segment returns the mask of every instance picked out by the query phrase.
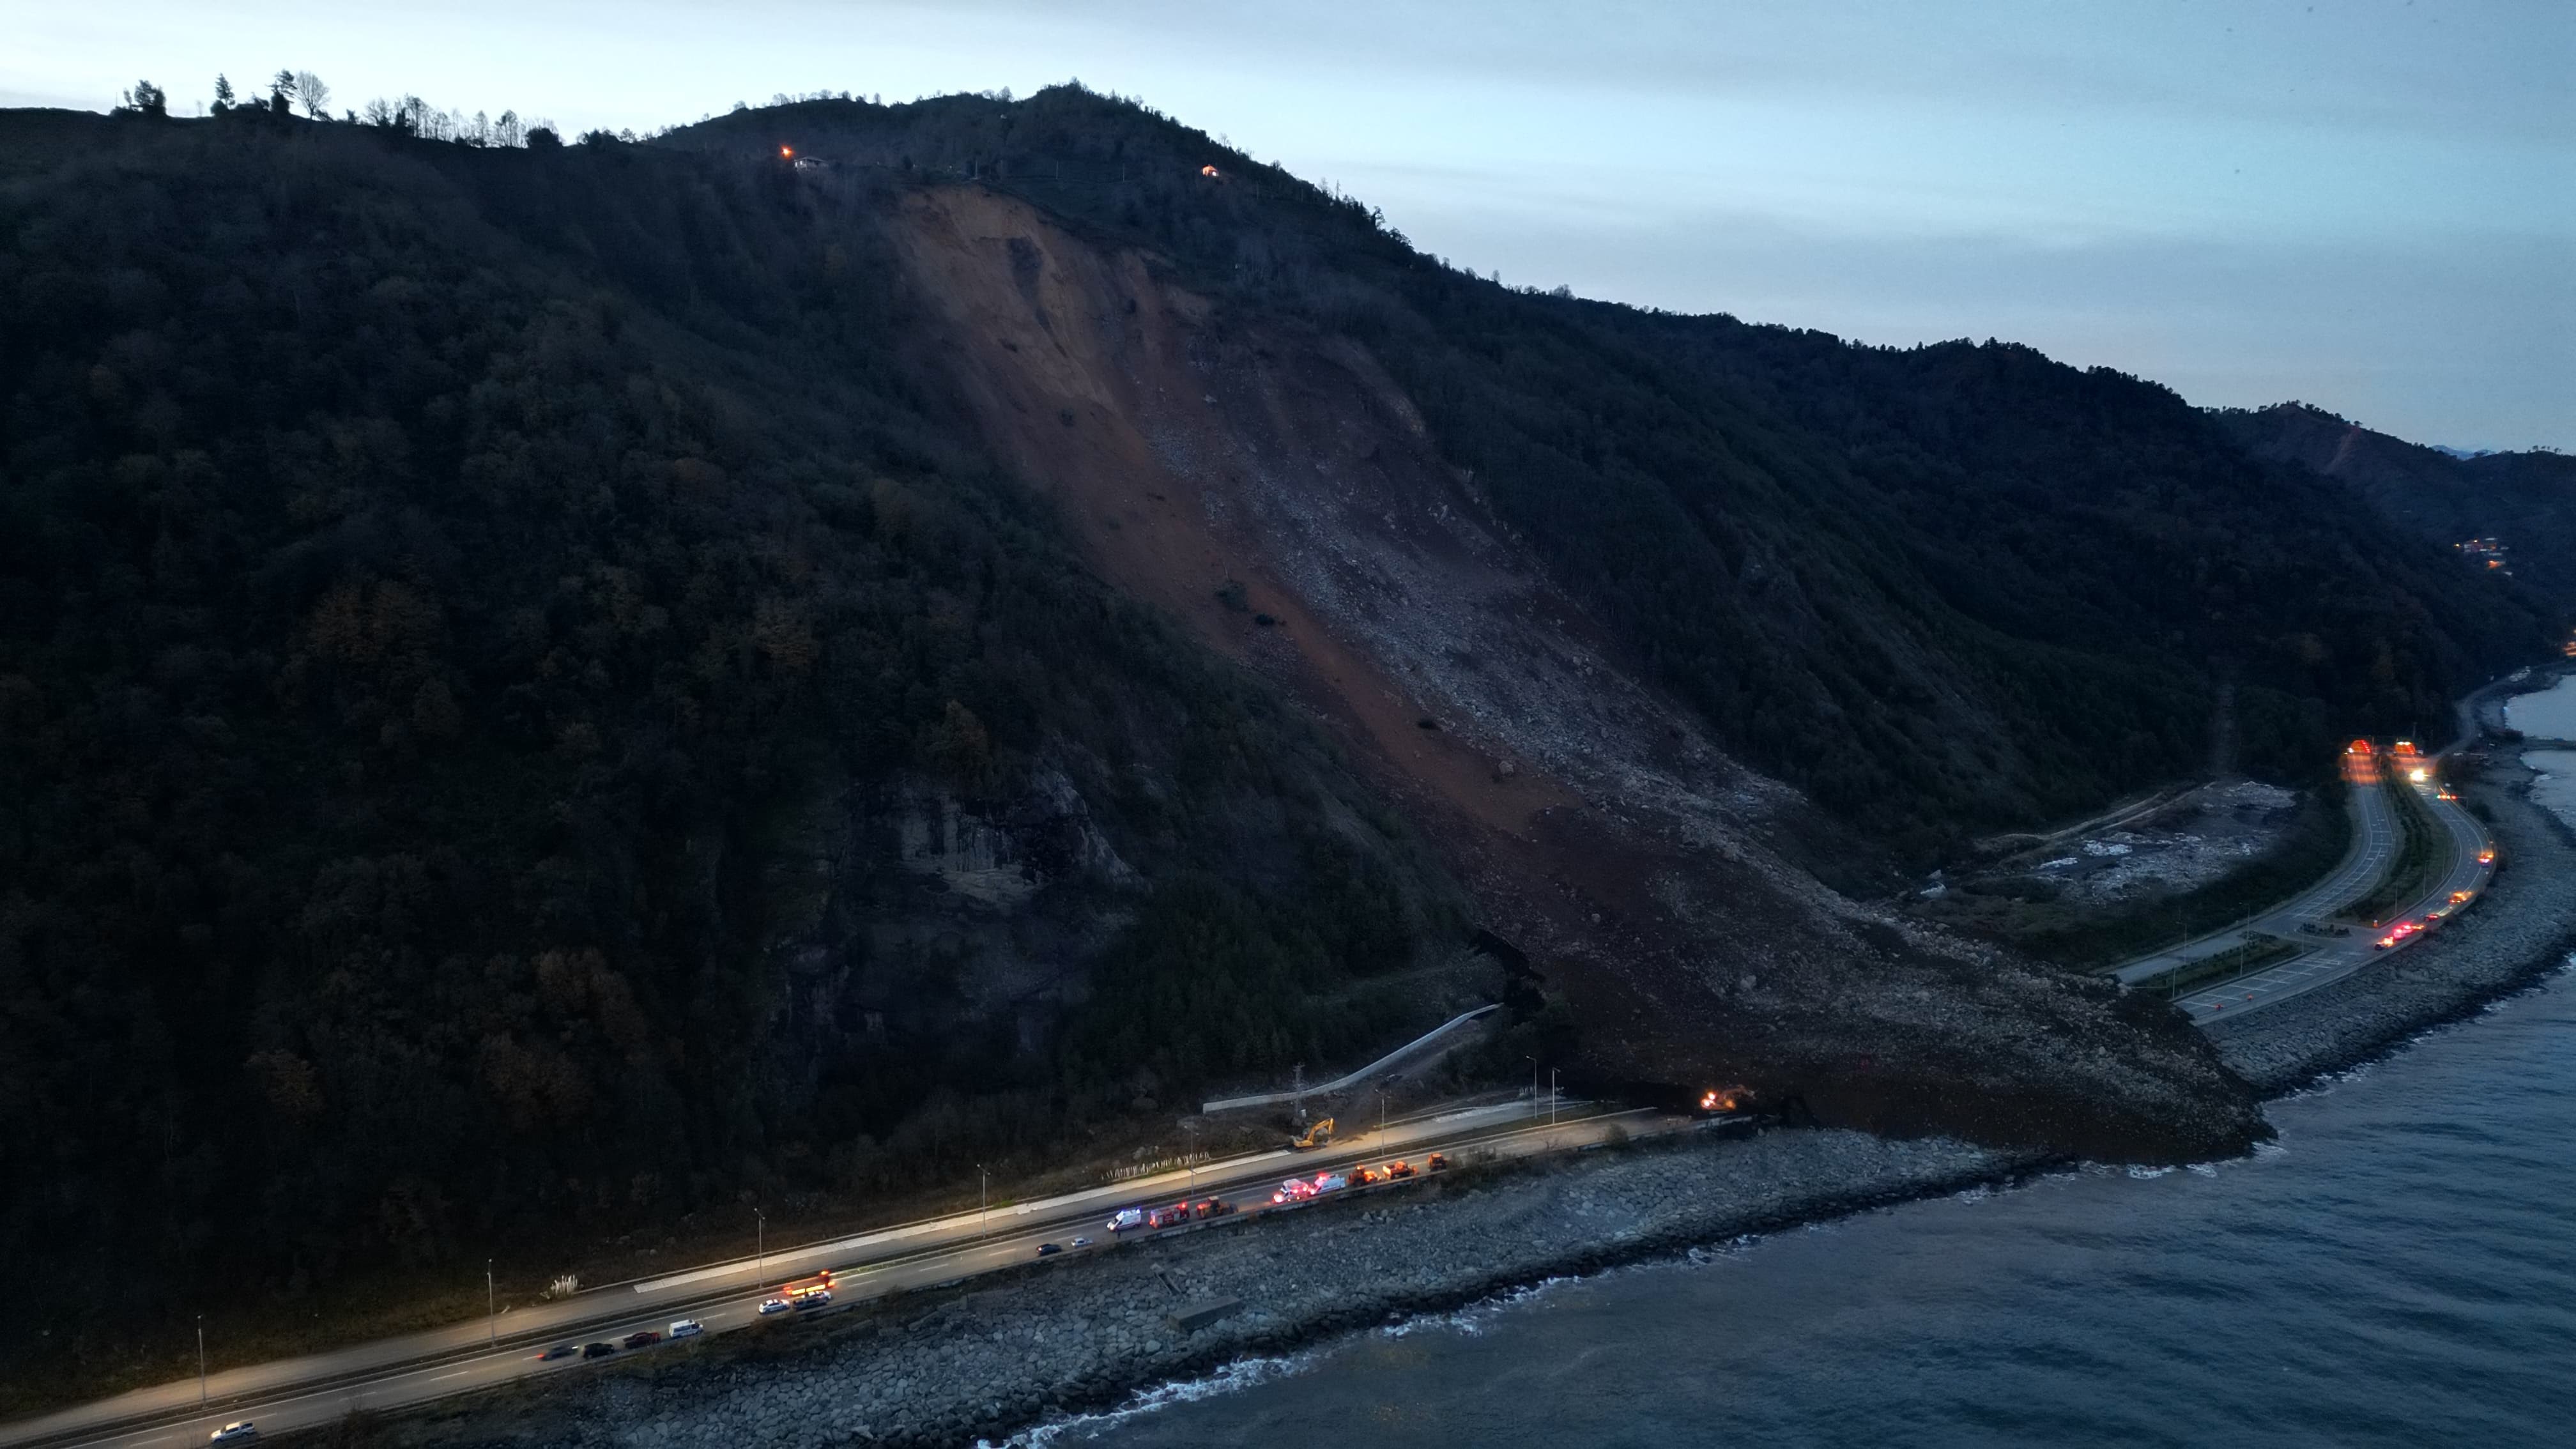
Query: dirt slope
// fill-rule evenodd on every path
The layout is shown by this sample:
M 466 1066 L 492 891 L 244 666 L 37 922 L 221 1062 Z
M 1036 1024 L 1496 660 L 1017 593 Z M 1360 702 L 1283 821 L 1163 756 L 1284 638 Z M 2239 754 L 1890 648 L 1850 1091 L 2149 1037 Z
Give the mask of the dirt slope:
M 1094 247 L 1019 200 L 967 186 L 910 193 L 891 227 L 962 403 L 997 454 L 1058 503 L 1106 577 L 1163 608 L 1309 705 L 1441 845 L 1503 935 L 1523 947 L 1579 1012 L 1586 1069 L 1600 1079 L 1685 1084 L 1742 1081 L 1803 1098 L 1828 1118 L 1888 1129 L 1947 1128 L 1991 1141 L 2042 1142 L 2148 1157 L 2226 1148 L 2258 1130 L 2250 1098 L 2179 1021 L 2122 1007 L 2099 989 L 1906 923 L 1838 896 L 1770 843 L 1807 828 L 1797 794 L 1728 760 L 1687 715 L 1637 682 L 1601 629 L 1549 583 L 1482 505 L 1473 481 L 1443 463 L 1416 410 L 1360 346 L 1273 319 L 1227 315 L 1159 275 L 1150 256 Z

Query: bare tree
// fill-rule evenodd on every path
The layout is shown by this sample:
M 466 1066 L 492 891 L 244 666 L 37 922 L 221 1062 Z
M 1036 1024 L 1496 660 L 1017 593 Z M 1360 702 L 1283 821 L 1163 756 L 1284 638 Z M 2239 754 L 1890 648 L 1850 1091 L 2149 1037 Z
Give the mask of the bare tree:
M 524 143 L 525 128 L 514 110 L 505 110 L 494 125 L 492 144 L 503 147 L 518 147 Z
M 332 95 L 331 88 L 315 73 L 308 70 L 297 72 L 294 77 L 295 91 L 310 116 L 317 120 L 329 120 L 327 108 Z

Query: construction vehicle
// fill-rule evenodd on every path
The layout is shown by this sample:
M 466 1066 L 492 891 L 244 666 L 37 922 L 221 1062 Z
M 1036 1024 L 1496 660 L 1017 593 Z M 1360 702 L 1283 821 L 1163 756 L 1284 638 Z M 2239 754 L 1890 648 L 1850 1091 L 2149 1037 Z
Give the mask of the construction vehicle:
M 1330 1145 L 1336 1126 L 1336 1118 L 1326 1117 L 1318 1120 L 1309 1126 L 1303 1135 L 1288 1142 L 1287 1149 L 1294 1151 L 1307 1151 Z
M 1426 1170 L 1433 1172 L 1438 1172 L 1448 1169 L 1449 1161 L 1445 1153 L 1437 1152 L 1431 1152 L 1426 1161 Z

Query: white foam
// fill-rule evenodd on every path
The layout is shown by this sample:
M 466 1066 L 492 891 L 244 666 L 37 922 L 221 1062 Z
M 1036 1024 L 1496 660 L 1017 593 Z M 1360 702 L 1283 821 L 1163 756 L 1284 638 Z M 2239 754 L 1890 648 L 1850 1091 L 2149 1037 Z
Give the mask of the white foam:
M 996 1445 L 990 1441 L 978 1439 L 978 1449 L 1042 1449 L 1062 1443 L 1085 1442 L 1136 1418 L 1172 1407 L 1228 1395 L 1302 1372 L 1323 1352 L 1320 1347 L 1288 1355 L 1235 1360 L 1200 1378 L 1166 1383 L 1135 1391 L 1125 1402 L 1109 1410 L 1074 1415 L 1033 1426 Z

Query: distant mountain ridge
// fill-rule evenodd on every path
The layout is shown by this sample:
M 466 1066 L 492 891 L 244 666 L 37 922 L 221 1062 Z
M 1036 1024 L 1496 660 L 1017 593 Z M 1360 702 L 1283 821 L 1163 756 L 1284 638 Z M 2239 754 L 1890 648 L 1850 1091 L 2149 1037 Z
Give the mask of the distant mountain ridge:
M 2212 414 L 2227 431 L 2257 456 L 2292 462 L 2351 487 L 2382 513 L 2429 541 L 2453 546 L 2490 537 L 2501 542 L 2508 568 L 2560 614 L 2576 614 L 2576 456 L 2544 449 L 2470 452 L 2409 442 L 2305 403 L 2288 402 L 2261 409 L 2216 410 Z

